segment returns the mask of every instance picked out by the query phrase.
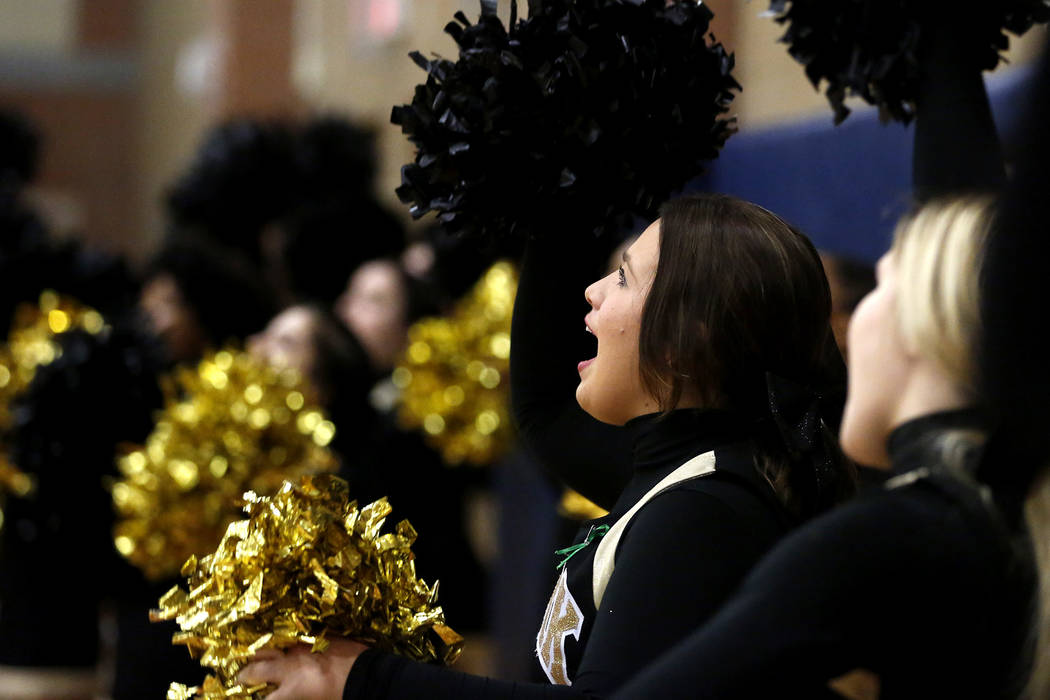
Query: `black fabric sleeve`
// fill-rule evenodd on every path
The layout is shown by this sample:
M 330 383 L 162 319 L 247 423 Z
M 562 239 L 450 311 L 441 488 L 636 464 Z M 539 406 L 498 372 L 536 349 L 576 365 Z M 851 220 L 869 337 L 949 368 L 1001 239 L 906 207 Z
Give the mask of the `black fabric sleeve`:
M 614 570 L 572 686 L 516 683 L 479 678 L 374 652 L 363 654 L 351 672 L 343 697 L 347 700 L 407 700 L 411 698 L 445 699 L 530 700 L 573 698 L 581 700 L 606 697 L 632 675 L 710 617 L 727 598 L 777 533 L 772 519 L 766 527 L 754 521 L 751 514 L 718 497 L 686 490 L 674 490 L 659 496 L 640 511 L 621 541 Z
M 1050 418 L 1044 392 L 1033 388 L 1050 386 L 1050 364 L 1046 360 L 1044 343 L 1034 342 L 1030 319 L 1045 317 L 1047 293 L 1047 262 L 1050 258 L 1050 238 L 1046 229 L 1050 214 L 1050 39 L 1044 45 L 1041 64 L 1032 81 L 1032 88 L 1017 144 L 1016 175 L 1003 202 L 997 225 L 987 244 L 980 298 L 983 329 L 981 336 L 981 395 L 986 398 L 985 405 L 997 408 L 996 423 L 982 461 L 978 479 L 990 486 L 1008 520 L 1017 528 L 1023 521 L 1023 506 L 1032 484 L 1050 457 L 1050 434 L 1045 428 Z
M 512 320 L 511 369 L 512 407 L 522 441 L 551 475 L 606 509 L 610 509 L 631 476 L 631 429 L 601 423 L 584 412 L 575 401 L 575 390 L 579 382 L 576 364 L 595 355 L 595 339 L 585 332 L 584 317 L 589 309 L 584 298 L 585 287 L 605 273 L 599 261 L 600 245 L 592 240 L 592 251 L 554 238 L 529 242 L 524 258 Z
M 404 658 L 370 650 L 359 656 L 344 688 L 343 700 L 383 700 L 390 699 L 417 700 L 422 697 L 431 700 L 471 700 L 477 698 L 496 700 L 557 700 L 561 698 L 587 698 L 573 687 L 500 681 L 467 674 L 441 667 L 414 662 Z
M 983 561 L 973 553 L 981 545 L 955 517 L 942 511 L 927 512 L 889 498 L 877 503 L 843 508 L 793 532 L 755 568 L 739 591 L 708 624 L 623 686 L 613 698 L 716 698 L 726 700 L 765 697 L 839 697 L 829 692 L 827 682 L 859 668 L 879 672 L 878 664 L 893 665 L 898 675 L 915 679 L 936 675 L 931 655 L 950 649 L 981 647 L 973 642 L 987 625 L 980 617 L 995 610 L 972 605 L 974 599 L 986 600 L 994 591 Z M 952 659 L 959 669 L 982 662 L 960 656 Z M 992 697 L 978 692 L 970 697 Z M 930 697 L 920 692 L 909 697 Z
M 921 74 L 917 103 L 913 163 L 913 181 L 915 196 L 920 203 L 938 197 L 969 192 L 996 190 L 1004 185 L 1006 177 L 1003 155 L 982 74 L 982 68 L 975 60 L 972 47 L 976 45 L 969 23 L 973 21 L 966 12 L 959 11 L 931 20 L 923 35 L 920 54 Z

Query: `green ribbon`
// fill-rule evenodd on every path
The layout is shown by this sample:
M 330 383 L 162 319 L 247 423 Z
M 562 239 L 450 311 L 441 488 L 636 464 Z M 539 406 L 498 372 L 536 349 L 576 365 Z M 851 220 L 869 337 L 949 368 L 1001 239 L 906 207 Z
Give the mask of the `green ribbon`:
M 592 526 L 583 542 L 556 551 L 554 555 L 564 557 L 556 566 L 556 570 L 560 570 L 565 567 L 567 563 L 575 554 L 584 549 L 594 541 L 604 536 L 610 528 L 610 525 Z

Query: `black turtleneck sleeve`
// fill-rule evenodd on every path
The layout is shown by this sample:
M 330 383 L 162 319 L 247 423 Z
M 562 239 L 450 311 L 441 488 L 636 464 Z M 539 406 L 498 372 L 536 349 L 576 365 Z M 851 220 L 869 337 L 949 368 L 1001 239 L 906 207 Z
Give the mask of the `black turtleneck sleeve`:
M 973 14 L 961 10 L 957 12 L 940 11 L 940 17 L 930 21 L 922 37 L 920 48 L 921 75 L 916 110 L 915 140 L 913 162 L 913 179 L 915 198 L 921 203 L 937 197 L 970 192 L 995 190 L 1005 183 L 1006 178 L 1002 152 L 980 66 L 975 59 L 972 48 L 976 42 L 971 38 Z
M 594 356 L 595 342 L 585 331 L 584 317 L 589 309 L 583 296 L 586 286 L 604 274 L 596 252 L 601 250 L 597 241 L 589 241 L 590 249 L 553 236 L 530 242 L 525 253 L 513 315 L 511 353 L 511 382 L 512 406 L 522 441 L 553 476 L 608 510 L 630 478 L 632 437 L 630 429 L 604 424 L 587 415 L 575 401 L 575 390 L 578 384 L 577 363 Z

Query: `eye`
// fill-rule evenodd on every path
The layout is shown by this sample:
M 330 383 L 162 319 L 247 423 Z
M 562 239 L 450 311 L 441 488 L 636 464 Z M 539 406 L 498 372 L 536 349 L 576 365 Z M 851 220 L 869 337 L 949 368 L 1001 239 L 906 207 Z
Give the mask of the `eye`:
M 625 274 L 623 267 L 618 268 L 618 286 L 623 287 L 627 287 L 627 282 Z

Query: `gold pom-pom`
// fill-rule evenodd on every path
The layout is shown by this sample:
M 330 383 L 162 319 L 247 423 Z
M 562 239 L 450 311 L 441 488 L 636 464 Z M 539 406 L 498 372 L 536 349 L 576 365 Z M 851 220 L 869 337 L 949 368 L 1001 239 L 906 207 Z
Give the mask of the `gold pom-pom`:
M 361 508 L 349 499 L 347 483 L 333 475 L 303 477 L 298 486 L 286 482 L 271 498 L 245 493 L 247 519 L 232 523 L 213 554 L 186 562 L 187 591 L 176 586 L 163 596 L 151 620 L 176 620 L 182 630 L 172 638 L 214 673 L 197 689 L 173 683 L 168 698 L 246 699 L 264 697 L 268 686 L 247 687 L 237 683 L 236 676 L 258 650 L 308 644 L 317 652 L 327 648 L 326 636 L 352 637 L 380 649 L 423 661 L 453 662 L 462 648 L 462 638 L 444 624 L 443 610 L 436 604 L 437 589 L 416 578 L 413 553 L 410 548 L 417 535 L 407 520 L 399 523 L 392 532 L 381 532 L 391 508 L 385 498 Z
M 11 430 L 11 403 L 28 388 L 39 368 L 51 363 L 60 356 L 59 335 L 74 330 L 83 330 L 93 334 L 101 332 L 106 325 L 99 312 L 49 290 L 42 293 L 37 304 L 22 304 L 16 309 L 7 341 L 0 349 L 0 432 Z M 0 529 L 4 523 L 3 501 L 7 493 L 21 498 L 31 494 L 35 486 L 33 478 L 9 462 L 3 454 L 7 450 L 0 441 Z
M 409 328 L 409 346 L 392 379 L 401 392 L 398 417 L 400 424 L 407 429 L 423 430 L 429 444 L 439 450 L 445 462 L 451 465 L 466 463 L 481 465 L 490 463 L 507 451 L 514 439 L 509 413 L 509 368 L 511 315 L 517 284 L 516 270 L 510 263 L 502 262 L 491 267 L 464 299 L 460 301 L 448 318 L 425 318 Z
M 239 518 L 240 496 L 247 490 L 266 495 L 274 493 L 284 480 L 306 474 L 335 471 L 338 462 L 328 448 L 336 429 L 317 408 L 307 404 L 303 382 L 295 371 L 270 367 L 241 352 L 228 348 L 204 359 L 196 368 L 179 368 L 167 384 L 165 406 L 147 443 L 118 460 L 121 477 L 112 484 L 112 495 L 118 516 L 114 532 L 116 549 L 153 580 L 176 575 L 188 557 L 212 551 L 230 523 Z

